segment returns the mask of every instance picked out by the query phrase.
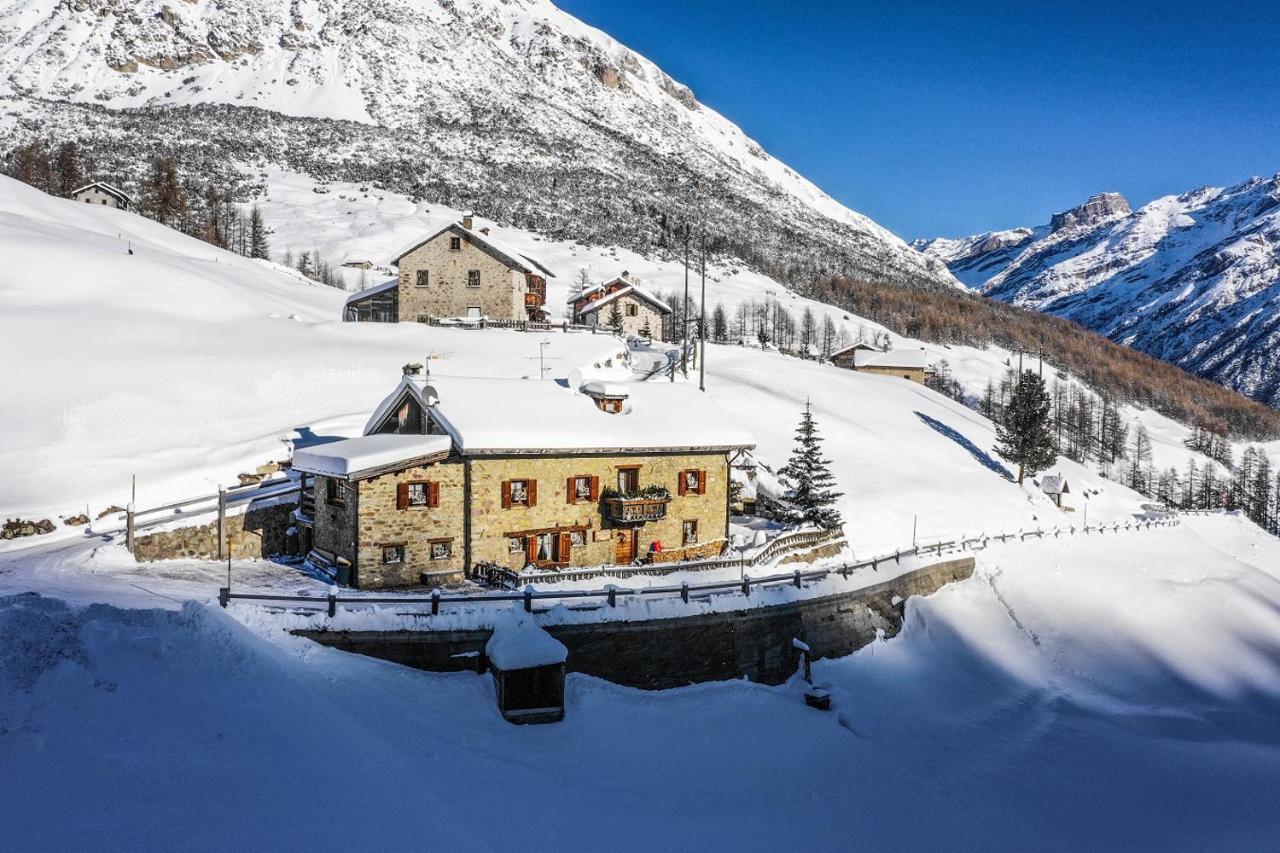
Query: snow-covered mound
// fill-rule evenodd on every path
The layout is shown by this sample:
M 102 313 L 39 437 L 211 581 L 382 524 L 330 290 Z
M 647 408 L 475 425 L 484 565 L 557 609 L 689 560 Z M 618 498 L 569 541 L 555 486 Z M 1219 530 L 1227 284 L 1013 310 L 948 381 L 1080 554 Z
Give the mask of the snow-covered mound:
M 254 184 L 257 164 L 291 165 L 318 177 L 370 182 L 414 195 L 471 207 L 503 221 L 600 243 L 669 248 L 691 204 L 707 217 L 724 250 L 757 264 L 803 276 L 836 271 L 879 281 L 954 284 L 944 265 L 915 251 L 873 221 L 841 205 L 767 152 L 653 63 L 544 0 L 354 0 L 314 3 L 265 0 L 177 3 L 160 0 L 53 3 L 46 0 L 11 0 L 0 7 L 0 126 L 10 139 L 77 139 L 102 169 L 129 186 L 154 153 L 175 154 L 185 174 L 229 184 L 231 158 L 247 164 L 237 175 Z
M 946 262 L 961 281 L 995 298 L 1069 318 L 1116 341 L 1165 360 L 1271 405 L 1280 404 L 1280 177 L 1255 178 L 1228 188 L 1204 188 L 1155 200 L 1134 213 L 1118 193 L 1099 195 L 1078 208 L 1055 215 L 1048 225 L 980 235 L 972 238 L 917 242 L 916 247 Z
M 734 681 L 649 693 L 570 675 L 565 722 L 549 727 L 515 727 L 501 720 L 488 676 L 426 673 L 310 644 L 281 633 L 256 635 L 210 604 L 159 610 L 124 610 L 100 604 L 78 610 L 39 595 L 0 597 L 0 778 L 14 780 L 0 800 L 6 847 L 17 850 L 314 850 L 439 848 L 459 851 L 528 848 L 567 850 L 824 850 L 854 838 L 882 850 L 1265 850 L 1280 834 L 1280 771 L 1278 638 L 1280 634 L 1280 543 L 1239 519 L 1218 516 L 1153 534 L 1012 544 L 983 557 L 977 577 L 908 604 L 903 634 L 840 660 L 818 662 L 814 676 L 834 697 L 827 715 L 804 707 L 801 682 L 774 688 Z M 494 819 L 494 784 L 506 808 L 528 813 L 520 819 Z

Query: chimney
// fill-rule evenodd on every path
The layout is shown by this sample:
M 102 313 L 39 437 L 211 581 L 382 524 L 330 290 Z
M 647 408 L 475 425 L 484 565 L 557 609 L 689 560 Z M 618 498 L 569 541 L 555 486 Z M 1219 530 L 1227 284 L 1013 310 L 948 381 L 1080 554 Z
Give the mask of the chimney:
M 473 216 L 470 214 L 465 214 L 462 219 L 462 224 L 465 229 L 470 230 L 473 228 Z
M 629 271 L 625 270 L 621 274 L 620 278 L 625 281 L 630 281 L 630 275 Z
M 490 229 L 487 227 L 483 227 L 479 229 L 480 233 L 487 236 L 490 232 Z

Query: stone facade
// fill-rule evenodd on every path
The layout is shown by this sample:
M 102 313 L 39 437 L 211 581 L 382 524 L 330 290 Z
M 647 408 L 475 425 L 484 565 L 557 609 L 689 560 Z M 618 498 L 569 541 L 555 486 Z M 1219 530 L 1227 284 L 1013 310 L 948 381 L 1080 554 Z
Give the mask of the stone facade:
M 292 549 L 287 531 L 292 525 L 291 514 L 297 504 L 286 501 L 252 503 L 246 512 L 226 516 L 228 549 L 234 559 L 262 558 L 291 553 Z M 216 520 L 206 524 L 140 535 L 135 540 L 133 557 L 140 562 L 185 558 L 218 559 L 218 528 Z
M 857 372 L 878 375 L 890 376 L 909 380 L 921 384 L 925 384 L 926 374 L 924 368 L 883 366 L 864 366 L 855 368 Z
M 81 188 L 72 195 L 72 199 L 77 202 L 105 206 L 115 209 L 128 210 L 129 206 L 126 196 L 118 191 L 113 191 L 100 184 L 94 183 Z
M 602 512 L 601 501 L 569 503 L 567 493 L 569 477 L 596 476 L 601 490 L 617 485 L 619 468 L 639 468 L 638 486 L 658 485 L 668 488 L 672 496 L 665 518 L 636 526 L 635 557 L 644 556 L 655 541 L 672 548 L 682 547 L 682 521 L 696 520 L 699 542 L 727 536 L 728 463 L 724 453 L 689 453 L 662 455 L 619 455 L 476 458 L 472 464 L 472 562 L 492 562 L 518 570 L 528 562 L 525 551 L 511 551 L 508 533 L 576 527 L 585 528 L 585 544 L 572 547 L 567 566 L 595 566 L 615 563 L 617 529 Z M 537 481 L 536 505 L 502 508 L 502 482 L 517 479 Z M 686 470 L 706 471 L 704 493 L 679 495 L 679 474 Z
M 464 464 L 457 460 L 451 460 L 358 481 L 359 513 L 357 583 L 362 589 L 420 584 L 425 572 L 433 584 L 463 580 L 465 576 L 464 537 Z M 398 507 L 399 485 L 412 482 L 435 482 L 438 499 L 436 507 Z M 403 563 L 383 564 L 383 548 L 396 545 L 404 547 Z M 433 545 L 448 544 L 448 557 L 432 559 Z
M 352 565 L 357 563 L 357 535 L 355 521 L 358 510 L 359 494 L 353 483 L 346 485 L 346 499 L 342 504 L 332 503 L 327 499 L 329 477 L 315 476 L 315 503 L 312 547 L 328 552 Z M 338 481 L 339 488 L 343 487 L 342 481 Z
M 447 229 L 399 259 L 398 314 L 401 321 L 415 321 L 420 317 L 465 317 L 476 312 L 490 319 L 512 321 L 528 319 L 524 298 L 528 292 L 525 272 L 511 268 L 475 243 L 465 229 L 458 227 Z M 426 285 L 419 286 L 419 272 L 426 272 Z M 479 286 L 470 286 L 474 273 L 478 273 Z M 459 249 L 451 249 L 451 240 L 459 240 Z
M 622 314 L 623 324 L 622 332 L 624 336 L 641 336 L 641 332 L 647 321 L 653 339 L 658 340 L 662 339 L 664 326 L 664 314 L 658 310 L 648 301 L 628 293 L 598 308 L 593 306 L 582 312 L 580 321 L 585 325 L 594 325 L 608 329 L 613 304 L 618 304 Z

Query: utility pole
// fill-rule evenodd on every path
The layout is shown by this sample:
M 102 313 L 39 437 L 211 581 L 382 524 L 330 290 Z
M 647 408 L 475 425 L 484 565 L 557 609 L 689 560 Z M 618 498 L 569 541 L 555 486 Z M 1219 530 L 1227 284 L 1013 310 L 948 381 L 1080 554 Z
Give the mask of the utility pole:
M 699 385 L 700 391 L 705 392 L 705 333 L 706 311 L 706 233 L 704 224 L 700 239 L 701 261 L 701 304 L 698 334 L 699 367 L 700 377 Z
M 545 348 L 551 344 L 550 339 L 545 339 L 539 342 L 540 373 L 539 378 L 544 380 L 545 376 L 545 357 L 544 359 Z
M 682 305 L 682 343 L 681 364 L 683 373 L 686 380 L 688 379 L 688 345 L 689 341 L 688 328 L 688 303 L 691 226 L 686 220 L 684 245 L 685 251 L 684 297 Z

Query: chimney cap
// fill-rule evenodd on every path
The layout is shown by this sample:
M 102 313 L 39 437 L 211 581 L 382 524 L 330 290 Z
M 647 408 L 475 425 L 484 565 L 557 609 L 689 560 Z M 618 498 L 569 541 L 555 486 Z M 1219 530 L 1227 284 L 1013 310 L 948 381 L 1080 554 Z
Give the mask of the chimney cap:
M 471 230 L 473 226 L 474 218 L 473 214 L 467 213 L 462 218 L 462 224 L 465 229 Z

